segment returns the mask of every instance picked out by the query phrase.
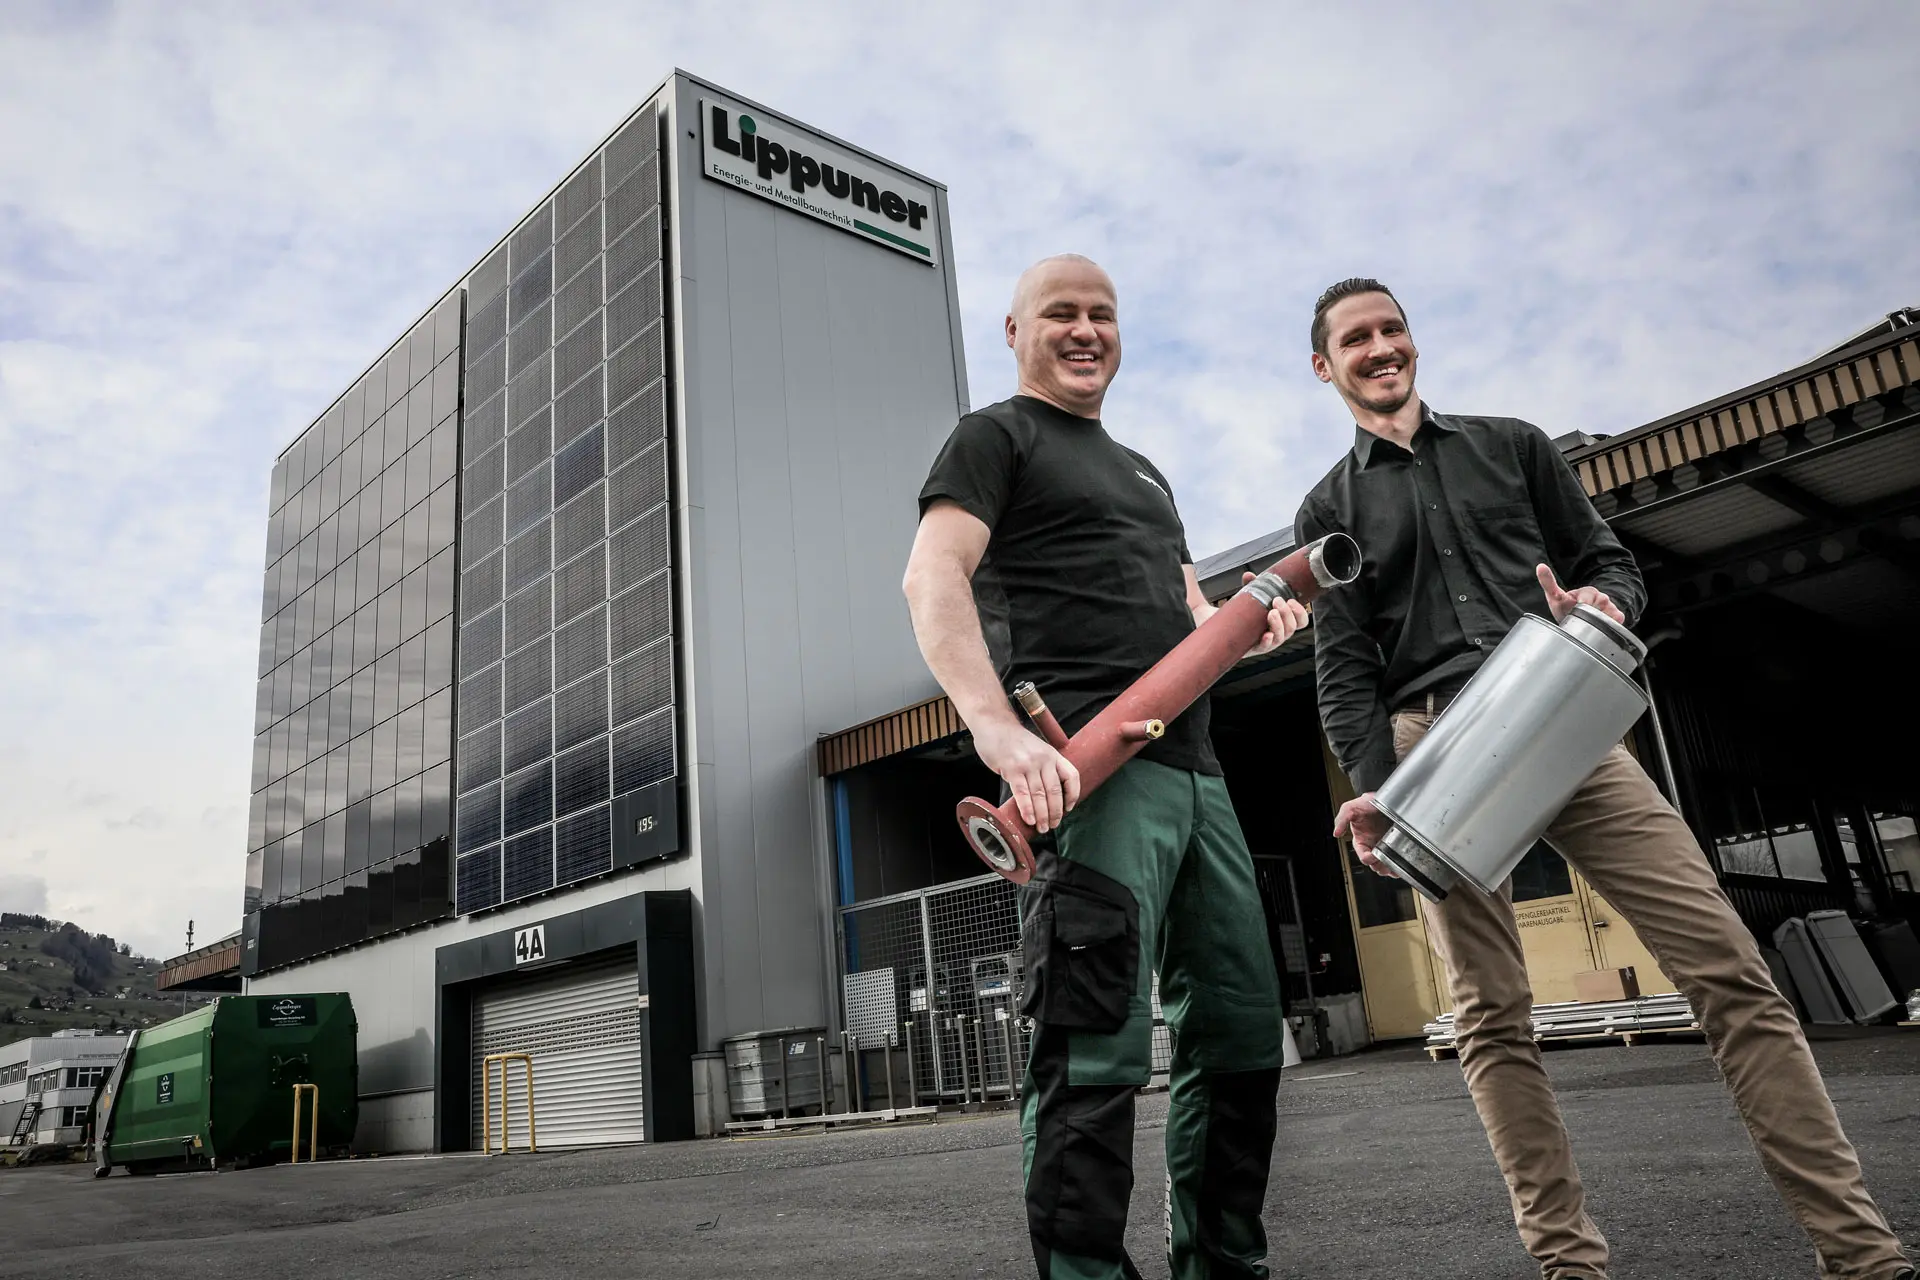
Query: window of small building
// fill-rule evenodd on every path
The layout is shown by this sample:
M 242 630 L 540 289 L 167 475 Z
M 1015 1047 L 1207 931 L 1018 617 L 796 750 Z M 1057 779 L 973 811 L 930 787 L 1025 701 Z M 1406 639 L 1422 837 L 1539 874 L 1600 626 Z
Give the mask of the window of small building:
M 1563 858 L 1543 841 L 1535 843 L 1512 873 L 1513 890 L 1512 898 L 1515 903 L 1568 895 L 1573 892 L 1570 868 Z
M 1403 881 L 1377 875 L 1361 863 L 1344 844 L 1351 862 L 1355 906 L 1360 928 L 1376 927 L 1413 920 L 1418 912 L 1414 891 Z M 1573 892 L 1571 869 L 1559 854 L 1543 841 L 1536 842 L 1513 871 L 1513 901 L 1517 903 L 1568 895 Z M 1478 892 L 1468 886 L 1462 886 L 1455 892 Z
M 1909 893 L 1920 892 L 1920 831 L 1913 816 L 1875 813 L 1874 824 L 1883 852 L 1889 880 L 1896 889 Z
M 1341 842 L 1350 860 L 1351 881 L 1357 919 L 1360 928 L 1378 927 L 1413 920 L 1417 910 L 1414 891 L 1402 880 L 1380 876 L 1359 861 L 1348 843 Z
M 1716 840 L 1716 853 L 1723 872 L 1731 874 L 1814 881 L 1826 880 L 1816 836 L 1807 824 L 1793 824 L 1761 831 L 1740 833 Z

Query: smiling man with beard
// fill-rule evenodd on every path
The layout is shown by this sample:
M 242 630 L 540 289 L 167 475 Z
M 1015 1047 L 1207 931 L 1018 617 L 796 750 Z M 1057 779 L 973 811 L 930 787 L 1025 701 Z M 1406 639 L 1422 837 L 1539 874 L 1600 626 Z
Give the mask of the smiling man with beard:
M 1320 711 L 1329 741 L 1359 796 L 1337 814 L 1335 835 L 1349 834 L 1359 859 L 1380 874 L 1392 874 L 1373 852 L 1389 826 L 1372 801 L 1378 788 L 1524 612 L 1558 619 L 1586 603 L 1629 625 L 1646 600 L 1639 572 L 1544 432 L 1515 418 L 1438 415 L 1414 392 L 1418 355 L 1398 300 L 1376 279 L 1351 279 L 1330 287 L 1317 302 L 1310 332 L 1314 373 L 1339 391 L 1357 426 L 1353 447 L 1307 497 L 1294 524 L 1300 542 L 1342 530 L 1366 549 L 1363 577 L 1315 606 Z M 1545 837 L 1629 922 L 1689 1000 L 1764 1165 L 1787 1206 L 1815 1245 L 1820 1276 L 1897 1280 L 1915 1275 L 1867 1189 L 1791 1007 L 1778 993 L 1756 943 L 1728 901 L 1690 831 L 1623 746 L 1616 746 L 1562 810 Z M 1609 1256 L 1606 1241 L 1586 1211 L 1582 1184 L 1531 1026 L 1531 994 L 1508 881 L 1496 898 L 1463 886 L 1437 905 L 1421 900 L 1428 937 L 1446 967 L 1462 1070 L 1507 1185 L 1521 1239 L 1547 1278 L 1604 1280 Z M 1689 1277 L 1723 1274 L 1705 1261 Z
M 970 730 L 979 758 L 1008 784 L 1023 817 L 1040 829 L 1036 878 L 1022 889 L 1024 1010 L 1037 1024 L 1022 1093 L 1028 1223 L 1041 1280 L 1098 1280 L 1138 1276 L 1123 1243 L 1131 1191 L 1135 1092 L 1151 1078 L 1151 975 L 1159 969 L 1162 1007 L 1175 1035 L 1167 1129 L 1167 1249 L 1176 1280 L 1267 1276 L 1262 1218 L 1284 1037 L 1276 974 L 1251 862 L 1210 744 L 1204 697 L 1082 803 L 1074 766 L 1020 721 L 1007 690 L 1031 679 L 1071 735 L 1214 612 L 1200 590 L 1167 480 L 1147 459 L 1111 439 L 1098 418 L 1121 356 L 1115 290 L 1104 270 L 1077 254 L 1038 262 L 1021 276 L 1005 326 L 1020 375 L 1017 395 L 962 418 L 919 493 L 922 516 L 904 584 L 922 654 Z M 1255 653 L 1269 652 L 1306 622 L 1303 606 L 1278 602 Z

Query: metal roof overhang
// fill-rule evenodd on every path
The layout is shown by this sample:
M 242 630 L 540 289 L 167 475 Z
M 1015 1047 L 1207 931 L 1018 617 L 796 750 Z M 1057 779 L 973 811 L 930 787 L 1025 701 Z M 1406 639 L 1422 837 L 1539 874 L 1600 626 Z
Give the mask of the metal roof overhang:
M 1602 514 L 1643 565 L 1651 591 L 1649 613 L 1676 614 L 1766 592 L 1858 627 L 1915 617 L 1920 593 L 1920 335 L 1913 325 L 1888 325 L 1885 330 L 1764 382 L 1644 427 L 1570 452 L 1569 460 Z
M 1596 440 L 1575 435 L 1566 456 L 1595 505 L 1643 565 L 1652 595 L 1649 613 L 1677 614 L 1763 591 L 1861 627 L 1920 620 L 1920 328 L 1907 313 L 1898 313 L 1865 336 L 1793 370 L 1625 433 Z M 960 737 L 965 728 L 947 698 L 936 697 L 819 740 L 822 776 Z M 1238 589 L 1242 571 L 1263 569 L 1296 545 L 1289 526 L 1205 558 L 1195 568 L 1207 597 L 1217 600 Z M 1311 645 L 1296 641 L 1271 657 L 1236 668 L 1215 689 L 1232 697 L 1292 681 L 1311 671 Z
M 155 986 L 164 991 L 239 992 L 242 987 L 240 972 L 240 935 L 235 934 L 163 962 Z

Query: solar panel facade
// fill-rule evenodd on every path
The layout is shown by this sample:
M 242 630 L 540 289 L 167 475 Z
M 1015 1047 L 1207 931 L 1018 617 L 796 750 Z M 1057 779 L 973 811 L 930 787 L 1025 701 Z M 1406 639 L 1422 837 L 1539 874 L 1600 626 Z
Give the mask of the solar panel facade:
M 273 468 L 264 584 L 245 901 L 255 947 L 244 963 L 253 971 L 282 965 L 449 915 L 451 885 L 458 435 L 460 427 L 462 297 L 457 290 L 445 298 L 290 446 Z
M 481 911 L 614 870 L 613 801 L 677 775 L 672 648 L 672 553 L 667 501 L 666 342 L 663 322 L 660 123 L 649 104 L 533 212 L 467 280 L 466 362 L 471 412 L 462 451 L 466 501 L 460 541 L 462 566 L 456 893 L 460 913 Z

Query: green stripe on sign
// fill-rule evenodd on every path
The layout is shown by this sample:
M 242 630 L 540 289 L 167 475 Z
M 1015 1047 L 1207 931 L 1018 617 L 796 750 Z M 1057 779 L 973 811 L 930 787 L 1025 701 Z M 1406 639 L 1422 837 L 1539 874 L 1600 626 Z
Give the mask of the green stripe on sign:
M 930 249 L 885 230 L 855 219 L 852 224 L 859 230 L 901 246 L 924 256 L 930 257 Z

